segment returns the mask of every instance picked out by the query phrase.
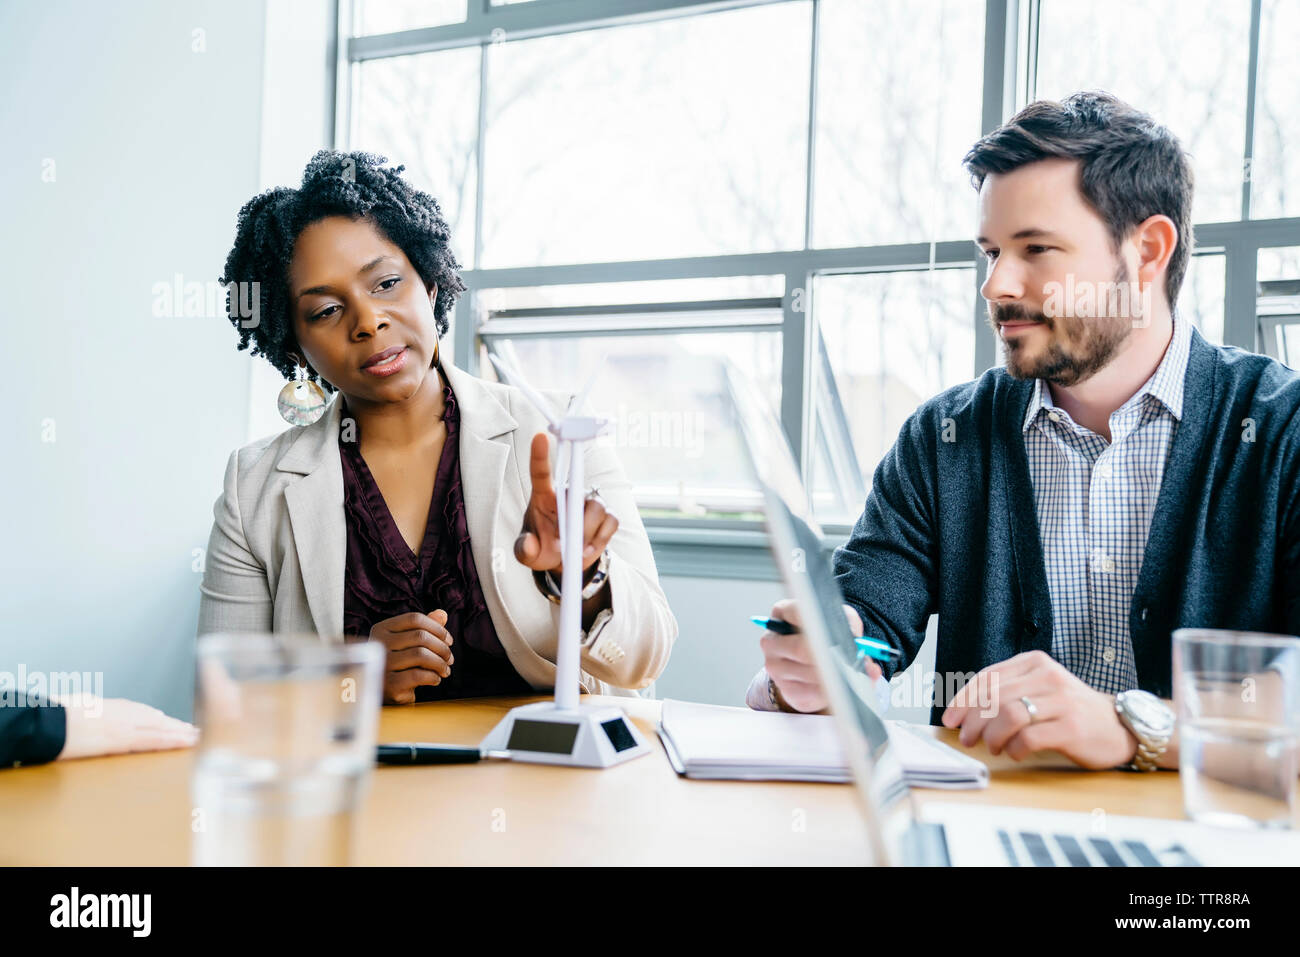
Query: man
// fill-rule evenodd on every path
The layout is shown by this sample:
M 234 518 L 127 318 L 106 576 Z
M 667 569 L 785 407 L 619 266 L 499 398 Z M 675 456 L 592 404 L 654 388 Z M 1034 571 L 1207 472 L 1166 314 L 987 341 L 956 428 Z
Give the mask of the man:
M 1192 174 L 1177 138 L 1151 118 L 1105 93 L 1079 93 L 1061 102 L 1036 102 L 975 145 L 964 159 L 979 194 L 978 244 L 989 265 L 983 289 L 991 325 L 1005 347 L 1005 366 L 936 396 L 914 412 L 876 471 L 864 512 L 833 562 L 852 630 L 888 641 L 902 656 L 882 674 L 903 671 L 918 654 L 931 613 L 939 614 L 933 722 L 961 728 L 961 741 L 1020 759 L 1034 751 L 1053 748 L 1086 768 L 1178 766 L 1170 699 L 1172 630 L 1198 626 L 1300 634 L 1300 374 L 1267 357 L 1210 344 L 1174 309 L 1191 252 Z M 747 695 L 751 707 L 811 712 L 827 707 L 802 635 L 765 634 L 761 641 L 765 664 Z M 798 620 L 797 609 L 783 600 L 772 617 Z

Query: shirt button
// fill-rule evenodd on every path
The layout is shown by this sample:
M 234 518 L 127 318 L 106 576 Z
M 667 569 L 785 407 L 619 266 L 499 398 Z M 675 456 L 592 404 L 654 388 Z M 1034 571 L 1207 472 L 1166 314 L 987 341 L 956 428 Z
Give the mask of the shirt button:
M 1116 654 L 1113 648 L 1108 647 L 1103 650 L 1102 659 L 1107 664 L 1112 664 L 1115 660 Z
M 1096 471 L 1096 476 L 1103 481 L 1111 479 L 1112 470 L 1110 465 L 1108 463 L 1097 466 Z
M 1056 422 L 1061 422 L 1061 416 L 1057 412 L 1053 411 L 1048 413 L 1048 417 L 1051 421 Z
M 1148 606 L 1141 609 L 1141 619 L 1144 623 L 1147 619 L 1149 610 Z
M 1093 571 L 1100 572 L 1113 572 L 1115 568 L 1115 564 L 1112 558 L 1106 555 L 1100 548 L 1094 550 L 1091 563 Z

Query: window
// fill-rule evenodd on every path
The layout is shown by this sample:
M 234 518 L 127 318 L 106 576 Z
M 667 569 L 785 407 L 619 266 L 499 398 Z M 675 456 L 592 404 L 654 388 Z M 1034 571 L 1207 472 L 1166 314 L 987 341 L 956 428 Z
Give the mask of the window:
M 511 357 L 543 388 L 574 390 L 599 366 L 591 406 L 618 420 L 613 436 L 649 526 L 742 538 L 758 507 L 716 377 L 720 362 L 732 361 L 757 379 L 781 418 L 826 530 L 841 535 L 857 517 L 878 463 L 918 404 L 1002 361 L 977 290 L 981 265 L 971 242 L 977 201 L 960 161 L 974 140 L 1029 99 L 1103 87 L 1169 125 L 1191 154 L 1196 180 L 1194 251 L 1177 308 L 1210 340 L 1265 351 L 1293 364 L 1300 354 L 1300 63 L 1289 40 L 1300 33 L 1300 5 L 1292 0 L 1100 0 L 1083 6 L 1064 0 L 775 0 L 736 5 L 726 0 L 639 0 L 633 13 L 593 0 L 359 1 L 336 128 L 340 148 L 368 148 L 407 165 L 413 181 L 439 198 L 470 288 L 452 319 L 456 362 L 490 377 L 489 352 Z
M 453 232 L 453 250 L 463 265 L 473 266 L 477 176 L 476 153 L 480 48 L 470 47 L 409 56 L 370 61 L 359 65 L 356 78 L 358 105 L 352 139 L 357 145 L 405 165 L 411 183 L 435 196 Z
M 1300 369 L 1300 246 L 1295 247 L 1260 249 L 1258 256 L 1258 314 L 1263 351 L 1294 368 Z
M 1226 289 L 1226 259 L 1223 254 L 1207 253 L 1192 255 L 1179 297 L 1178 308 L 1180 314 L 1190 320 L 1207 340 L 1216 344 L 1224 344 L 1224 305 Z
M 356 4 L 356 35 L 361 36 L 392 33 L 412 29 L 464 22 L 467 14 L 467 0 L 359 0 Z
M 802 246 L 810 47 L 811 3 L 796 1 L 671 20 L 489 45 L 484 154 L 483 266 L 494 267 L 685 257 L 796 248 Z
M 1263 0 L 1261 8 L 1257 101 L 1254 122 L 1254 151 L 1251 173 L 1252 216 L 1259 218 L 1300 216 L 1300 95 L 1300 58 L 1296 54 L 1296 42 L 1300 35 L 1300 5 L 1293 0 Z
M 960 159 L 980 135 L 984 11 L 982 5 L 964 0 L 890 0 L 865 4 L 856 0 L 823 0 L 820 6 L 814 235 L 817 246 L 832 247 L 967 238 L 972 229 L 976 198 Z
M 973 267 L 901 272 L 819 276 L 815 281 L 812 303 L 820 340 L 814 377 L 823 376 L 837 399 L 817 403 L 819 456 L 813 460 L 813 503 L 821 519 L 831 524 L 852 524 L 860 512 L 876 465 L 892 445 L 905 420 L 929 397 L 972 378 L 975 333 L 972 322 Z M 844 474 L 844 462 L 857 469 L 856 478 Z
M 747 286 L 751 291 L 772 290 L 774 277 L 745 277 L 741 280 L 611 284 L 594 288 L 488 290 L 478 300 L 495 306 L 479 317 L 479 337 L 484 352 L 479 365 L 487 376 L 495 374 L 486 353 L 501 355 L 540 389 L 575 392 L 594 376 L 588 409 L 611 420 L 610 440 L 632 482 L 643 518 L 759 520 L 758 497 L 748 477 L 745 453 L 734 425 L 722 370 L 728 361 L 762 385 L 776 415 L 780 412 L 782 306 L 780 296 L 665 301 L 672 293 L 715 295 Z M 582 302 L 579 306 L 551 305 L 565 300 Z
M 1240 218 L 1245 142 L 1251 4 L 1205 0 L 1098 0 L 1084 5 L 1063 0 L 1042 0 L 1038 48 L 1036 93 L 1039 98 L 1059 99 L 1081 89 L 1103 89 L 1141 108 L 1173 131 L 1191 156 L 1196 184 L 1193 217 L 1195 222 L 1226 222 Z

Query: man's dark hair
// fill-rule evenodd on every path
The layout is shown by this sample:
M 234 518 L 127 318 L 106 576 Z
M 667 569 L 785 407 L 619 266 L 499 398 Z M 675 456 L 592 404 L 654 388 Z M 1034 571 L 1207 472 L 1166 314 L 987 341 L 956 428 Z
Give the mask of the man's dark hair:
M 1059 101 L 1038 101 L 1028 105 L 1003 126 L 980 139 L 962 160 L 978 191 L 988 174 L 1003 174 L 1044 158 L 1058 157 L 1081 160 L 1080 189 L 1085 200 L 1107 224 L 1115 249 L 1134 227 L 1153 215 L 1167 215 L 1176 225 L 1179 239 L 1167 267 L 1165 292 L 1171 309 L 1175 303 L 1186 271 L 1193 242 L 1191 215 L 1194 179 L 1188 159 L 1175 135 L 1148 115 L 1105 92 L 1079 92 Z
M 300 189 L 280 187 L 263 192 L 246 203 L 238 213 L 235 243 L 227 258 L 221 284 L 259 282 L 257 322 L 248 323 L 252 287 L 236 287 L 227 290 L 227 315 L 240 332 L 239 350 L 252 346 L 251 355 L 263 355 L 287 379 L 295 375 L 290 351 L 300 352 L 293 330 L 288 272 L 296 239 L 309 224 L 336 215 L 371 221 L 391 242 L 401 248 L 426 285 L 438 284 L 434 310 L 439 336 L 447 332 L 449 312 L 465 287 L 458 273 L 460 267 L 450 248 L 450 230 L 435 199 L 402 180 L 403 165 L 386 170 L 387 158 L 363 152 L 347 153 L 321 150 L 307 164 Z M 333 389 L 309 368 L 308 376 L 329 391 Z

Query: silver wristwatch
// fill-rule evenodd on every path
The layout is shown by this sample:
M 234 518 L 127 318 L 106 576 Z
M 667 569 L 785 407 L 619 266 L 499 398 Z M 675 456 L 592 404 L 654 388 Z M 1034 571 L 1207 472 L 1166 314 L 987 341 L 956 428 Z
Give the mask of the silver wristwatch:
M 1175 724 L 1175 713 L 1157 696 L 1143 690 L 1130 690 L 1116 695 L 1115 706 L 1119 718 L 1138 741 L 1137 751 L 1129 767 L 1134 770 L 1153 771 L 1158 768 L 1158 759 L 1165 752 L 1172 737 Z

